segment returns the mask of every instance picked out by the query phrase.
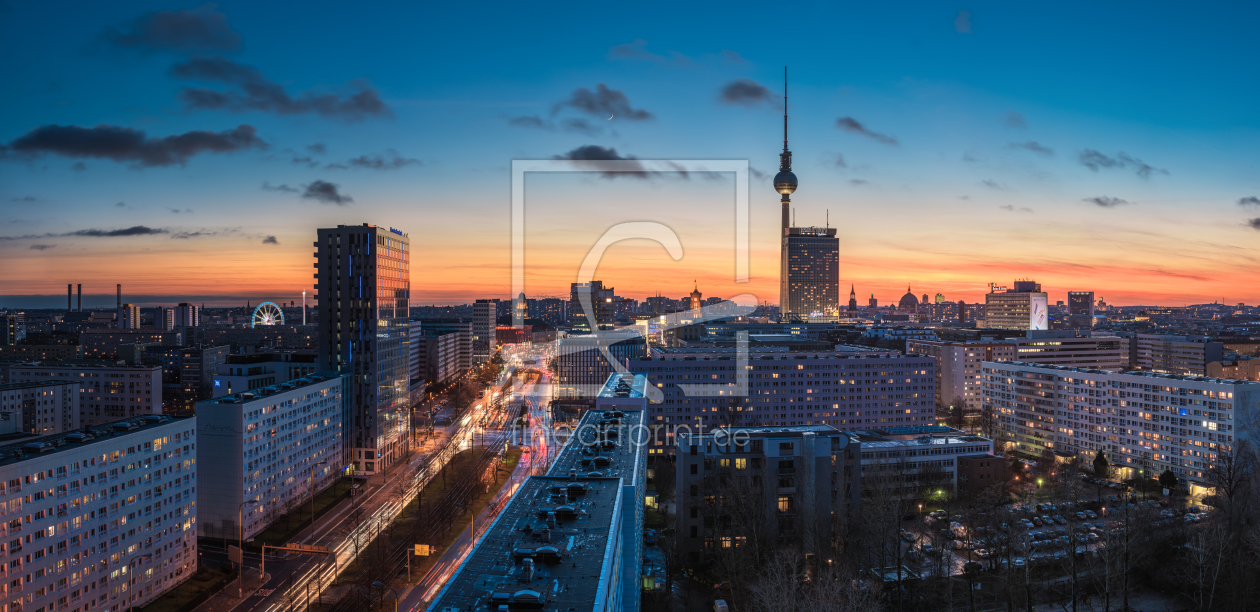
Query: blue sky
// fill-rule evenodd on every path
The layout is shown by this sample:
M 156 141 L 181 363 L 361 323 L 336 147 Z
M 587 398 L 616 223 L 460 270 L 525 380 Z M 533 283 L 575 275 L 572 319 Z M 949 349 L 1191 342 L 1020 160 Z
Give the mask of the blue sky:
M 508 293 L 508 167 L 512 158 L 548 158 L 591 145 L 642 158 L 748 158 L 753 168 L 773 175 L 781 140 L 777 101 L 784 64 L 791 73 L 791 143 L 801 187 L 793 197 L 800 223 L 820 222 L 825 209 L 842 232 L 842 280 L 888 302 L 905 290 L 977 301 L 986 283 L 1034 276 L 1059 300 L 1069 290 L 1094 290 L 1114 303 L 1260 302 L 1256 271 L 1260 197 L 1254 6 L 1129 3 L 1016 7 L 1001 3 L 943 5 L 932 3 L 857 6 L 799 3 L 473 5 L 453 3 L 352 5 L 342 3 L 60 4 L 8 2 L 0 6 L 0 76 L 8 86 L 1 118 L 0 231 L 0 296 L 58 295 L 65 282 L 96 282 L 105 295 L 116 281 L 151 296 L 286 299 L 308 290 L 314 228 L 331 224 L 370 222 L 409 230 L 413 243 L 413 295 L 416 303 L 446 303 Z M 538 220 L 529 293 L 561 294 L 589 244 L 611 223 L 649 218 L 675 222 L 690 237 L 687 259 L 673 263 L 647 244 L 618 247 L 600 272 L 625 295 L 685 294 L 694 278 L 716 295 L 750 292 L 774 302 L 777 284 L 777 199 L 765 178 L 754 178 L 752 289 L 732 283 L 716 200 L 731 184 L 669 178 L 646 181 L 575 178 L 542 188 L 529 210 Z M 203 148 L 167 165 L 84 152 L 36 130 L 49 125 L 85 128 L 64 137 L 81 138 L 96 125 L 139 130 L 152 139 L 207 130 L 237 148 L 217 153 Z M 287 92 L 289 106 L 189 108 L 185 87 L 232 95 L 245 83 L 204 78 L 225 67 Z M 742 78 L 769 89 L 772 96 L 723 102 L 722 90 Z M 210 28 L 204 38 L 161 29 L 172 17 Z M 348 110 L 349 96 L 367 91 L 380 102 L 365 112 Z M 303 102 L 302 91 L 331 100 L 336 109 L 322 114 Z M 608 119 L 596 113 L 621 103 L 632 115 Z M 139 225 L 153 232 L 108 236 Z M 33 305 L 39 299 L 10 297 L 7 303 Z

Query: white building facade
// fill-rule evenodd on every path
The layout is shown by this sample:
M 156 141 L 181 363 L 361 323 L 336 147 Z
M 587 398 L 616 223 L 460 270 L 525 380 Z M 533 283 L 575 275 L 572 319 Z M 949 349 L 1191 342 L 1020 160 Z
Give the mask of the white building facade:
M 204 537 L 239 536 L 238 517 L 243 514 L 244 538 L 259 533 L 281 515 L 301 508 L 310 501 L 309 494 L 330 485 L 341 471 L 345 441 L 342 419 L 343 404 L 349 389 L 349 380 L 335 372 L 322 372 L 276 385 L 198 402 L 196 409 L 200 422 L 198 437 L 202 443 L 202 460 L 216 467 L 204 473 L 199 493 L 202 519 L 197 532 Z M 239 504 L 256 499 L 241 509 Z
M 31 365 L 12 366 L 9 374 L 10 382 L 32 382 L 65 381 L 76 382 L 79 387 L 78 402 L 79 424 L 83 426 L 107 423 L 124 418 L 162 414 L 162 366 L 88 365 Z
M 43 435 L 49 435 L 73 430 L 79 428 L 78 383 L 69 381 L 43 381 L 0 384 L 0 412 L 11 414 L 2 419 L 9 422 L 0 424 L 0 433 L 10 433 L 18 431 Z

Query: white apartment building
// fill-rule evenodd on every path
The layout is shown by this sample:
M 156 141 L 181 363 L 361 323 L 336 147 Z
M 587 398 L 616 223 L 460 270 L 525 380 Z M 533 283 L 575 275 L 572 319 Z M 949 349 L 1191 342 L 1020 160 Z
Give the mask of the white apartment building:
M 203 474 L 199 496 L 201 520 L 197 530 L 200 537 L 238 537 L 240 503 L 257 500 L 243 507 L 244 538 L 263 531 L 276 518 L 309 502 L 308 493 L 321 490 L 335 481 L 343 467 L 343 404 L 349 393 L 349 379 L 333 372 L 321 372 L 279 384 L 198 402 L 195 409 L 199 419 L 198 438 L 202 445 L 202 460 L 215 468 Z
M 999 414 L 1000 426 L 1015 449 L 1037 455 L 1047 449 L 1067 454 L 1084 453 L 1090 457 L 1103 449 L 1113 467 L 1159 474 L 1167 468 L 1199 489 L 1206 486 L 1206 475 L 1221 451 L 1233 447 L 1236 435 L 1246 435 L 1248 421 L 1260 412 L 1260 382 L 1143 372 L 1118 372 L 1012 362 L 984 363 L 983 393 L 985 403 L 992 405 Z
M 31 382 L 70 381 L 78 383 L 78 417 L 80 426 L 100 424 L 131 417 L 162 414 L 162 367 L 158 366 L 29 364 L 12 366 L 9 370 L 9 382 Z
M 994 450 L 993 441 L 980 436 L 966 434 L 958 430 L 944 427 L 931 426 L 927 427 L 897 427 L 858 431 L 855 435 L 861 443 L 861 471 L 864 488 L 890 485 L 894 491 L 902 493 L 919 493 L 930 499 L 934 494 L 943 501 L 958 492 L 959 477 L 958 457 L 973 455 L 992 455 Z
M 114 612 L 145 605 L 193 576 L 197 568 L 196 513 L 196 417 L 147 416 L 51 436 L 26 438 L 0 447 L 0 513 L 6 521 L 1 528 L 0 571 L 6 576 L 4 612 L 84 612 L 95 610 Z
M 1219 361 L 1224 356 L 1223 343 L 1211 341 L 1207 336 L 1181 336 L 1150 334 L 1128 334 L 1131 338 L 1131 360 L 1133 369 L 1149 370 L 1157 372 L 1200 376 L 1206 373 L 1206 364 L 1215 361 Z
M 931 358 L 863 347 L 838 346 L 835 351 L 790 351 L 780 347 L 750 347 L 746 373 L 746 387 L 741 388 L 736 348 L 675 348 L 653 349 L 652 356 L 626 360 L 630 372 L 647 375 L 648 384 L 660 390 L 662 403 L 649 405 L 648 425 L 665 433 L 654 435 L 652 454 L 673 453 L 673 434 L 683 426 L 694 432 L 719 426 L 732 427 L 826 425 L 841 429 L 903 425 L 928 425 L 934 423 L 935 365 Z
M 966 342 L 915 340 L 907 340 L 906 354 L 929 356 L 935 360 L 935 405 L 946 407 L 959 396 L 964 400 L 964 412 L 969 415 L 979 414 L 981 405 L 980 379 L 982 364 L 986 361 L 1013 360 L 1016 354 L 1016 345 L 1005 341 L 970 341 Z
M 78 399 L 79 387 L 74 381 L 41 381 L 12 383 L 0 385 L 0 412 L 12 414 L 6 421 L 13 422 L 0 424 L 0 433 L 22 432 L 43 435 L 49 435 L 79 429 Z

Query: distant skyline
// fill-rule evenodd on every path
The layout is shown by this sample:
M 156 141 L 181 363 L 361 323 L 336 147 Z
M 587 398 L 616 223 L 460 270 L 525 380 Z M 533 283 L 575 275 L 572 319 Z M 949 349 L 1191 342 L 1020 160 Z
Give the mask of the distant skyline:
M 745 294 L 774 303 L 778 295 L 778 197 L 769 183 L 781 148 L 782 69 L 791 69 L 791 146 L 800 187 L 792 197 L 799 225 L 830 223 L 840 231 L 842 304 L 852 283 L 862 305 L 873 292 L 883 305 L 906 292 L 979 302 L 991 283 L 1033 278 L 1057 301 L 1080 289 L 1116 304 L 1260 303 L 1260 121 L 1254 110 L 1260 87 L 1251 32 L 1260 8 L 1243 4 L 1206 12 L 1146 3 L 1025 7 L 983 2 L 961 11 L 924 2 L 903 6 L 788 6 L 791 45 L 775 34 L 764 3 L 731 3 L 720 10 L 677 4 L 516 6 L 425 5 L 265 4 L 226 1 L 218 4 L 0 4 L 0 75 L 8 85 L 0 127 L 0 307 L 63 307 L 65 283 L 84 283 L 86 307 L 99 295 L 112 307 L 114 283 L 163 305 L 189 300 L 214 306 L 312 298 L 315 229 L 368 222 L 410 233 L 413 305 L 466 303 L 481 297 L 509 297 L 510 160 L 564 158 L 748 159 L 751 164 L 751 281 L 733 283 L 732 175 L 604 178 L 594 174 L 529 178 L 527 193 L 527 294 L 565 296 L 583 256 L 606 227 L 624 221 L 659 221 L 676 229 L 687 255 L 675 263 L 655 244 L 628 241 L 609 250 L 596 276 L 625 297 L 683 296 L 696 280 L 706 297 Z

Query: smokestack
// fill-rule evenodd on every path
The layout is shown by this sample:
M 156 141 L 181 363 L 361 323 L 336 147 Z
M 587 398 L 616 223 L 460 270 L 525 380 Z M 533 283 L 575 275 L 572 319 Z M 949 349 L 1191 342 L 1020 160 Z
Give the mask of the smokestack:
M 82 312 L 82 285 L 78 283 L 77 288 L 77 311 Z
M 121 308 L 122 304 L 121 295 L 121 284 L 117 284 L 117 308 Z
M 72 297 L 73 299 L 72 290 L 72 284 L 67 283 L 67 310 L 69 311 L 73 309 L 73 304 Z

